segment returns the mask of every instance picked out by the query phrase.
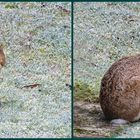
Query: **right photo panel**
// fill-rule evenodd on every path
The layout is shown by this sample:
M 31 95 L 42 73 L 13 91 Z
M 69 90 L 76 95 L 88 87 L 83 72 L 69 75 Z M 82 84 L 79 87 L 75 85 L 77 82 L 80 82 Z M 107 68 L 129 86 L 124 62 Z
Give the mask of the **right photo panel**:
M 74 137 L 82 137 L 99 138 L 103 137 L 114 138 L 140 138 L 140 66 L 140 2 L 75 2 L 74 5 Z

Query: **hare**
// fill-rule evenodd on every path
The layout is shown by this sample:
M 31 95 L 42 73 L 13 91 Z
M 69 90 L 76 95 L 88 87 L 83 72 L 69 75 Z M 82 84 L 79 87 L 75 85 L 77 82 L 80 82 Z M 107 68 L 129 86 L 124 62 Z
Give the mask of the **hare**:
M 0 68 L 2 68 L 5 64 L 5 55 L 1 44 L 0 47 Z
M 120 120 L 123 120 L 127 122 L 132 122 L 136 121 L 140 119 L 140 54 L 138 55 L 127 57 L 125 57 L 115 62 L 109 69 L 105 74 L 103 78 L 102 77 L 100 92 L 100 104 L 104 114 L 106 118 L 110 120 L 115 119 L 114 123 L 119 123 Z M 116 121 L 117 119 L 118 121 L 118 122 Z

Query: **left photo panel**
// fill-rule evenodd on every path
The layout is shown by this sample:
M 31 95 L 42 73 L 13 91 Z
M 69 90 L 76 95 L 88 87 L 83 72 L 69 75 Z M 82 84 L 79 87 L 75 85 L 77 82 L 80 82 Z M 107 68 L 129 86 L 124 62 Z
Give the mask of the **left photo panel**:
M 71 3 L 67 2 L 0 2 L 0 138 L 70 138 L 71 136 L 71 71 Z

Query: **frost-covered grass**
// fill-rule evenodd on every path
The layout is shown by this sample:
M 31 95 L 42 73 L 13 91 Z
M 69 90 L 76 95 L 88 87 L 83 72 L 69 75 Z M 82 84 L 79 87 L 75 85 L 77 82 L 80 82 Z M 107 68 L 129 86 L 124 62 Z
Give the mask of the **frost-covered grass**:
M 100 113 L 103 112 L 95 107 L 94 106 L 94 101 L 99 95 L 100 85 L 101 79 L 112 63 L 122 57 L 140 53 L 140 2 L 126 2 L 122 3 L 118 2 L 117 3 L 113 2 L 86 2 L 82 3 L 75 3 L 74 6 L 75 11 L 74 12 L 74 73 L 75 85 L 76 89 L 74 94 L 75 98 L 75 121 L 76 126 L 75 129 L 87 127 L 82 132 L 83 137 L 87 137 L 89 133 L 88 129 L 91 129 L 91 137 L 105 137 L 103 136 L 113 137 L 114 133 L 113 134 L 111 125 L 108 130 L 110 135 L 105 135 L 104 132 L 106 132 L 108 123 L 104 121 L 98 113 L 94 114 L 94 110 Z M 115 137 L 132 137 L 140 137 L 139 129 L 140 127 L 140 123 L 138 121 L 132 125 L 127 126 L 123 129 L 118 128 L 114 131 L 115 133 Z M 93 103 L 88 103 L 88 108 L 86 111 L 85 109 L 87 102 L 84 102 L 79 108 L 76 105 L 79 104 L 79 101 L 87 101 L 87 99 Z M 75 131 L 75 135 L 79 135 L 79 131 Z M 92 117 L 87 112 L 85 111 L 92 113 Z M 100 132 L 97 132 L 98 128 L 100 128 Z M 81 115 L 85 113 L 84 117 Z M 87 90 L 91 88 L 93 90 Z M 89 107 L 92 104 L 92 108 Z M 77 107 L 80 111 L 77 111 Z M 81 120 L 85 120 L 82 122 Z
M 136 2 L 128 3 L 117 3 L 93 2 L 88 3 L 84 2 L 85 3 L 75 3 L 74 8 L 74 65 L 74 73 L 75 81 L 81 81 L 93 86 L 97 90 L 96 93 L 99 93 L 100 82 L 105 72 L 111 65 L 115 61 L 124 56 L 140 53 L 140 45 L 139 47 L 140 41 L 140 3 Z
M 70 3 L 38 3 L 34 2 L 26 3 L 4 3 L 0 2 L 0 41 L 4 46 L 4 50 L 6 54 L 6 66 L 0 70 L 0 76 L 0 137 L 53 137 L 51 138 L 60 137 L 71 137 L 71 93 L 70 88 L 66 87 L 66 83 L 70 84 L 70 63 L 71 59 L 70 34 Z M 25 87 L 34 84 L 40 84 L 33 88 Z

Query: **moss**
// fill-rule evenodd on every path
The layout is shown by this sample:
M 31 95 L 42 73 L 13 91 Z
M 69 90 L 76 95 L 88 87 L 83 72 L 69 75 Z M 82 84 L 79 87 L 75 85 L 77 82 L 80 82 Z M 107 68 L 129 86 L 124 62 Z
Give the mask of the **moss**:
M 75 133 L 84 134 L 84 131 L 86 131 L 79 128 L 76 128 L 74 129 Z
M 16 22 L 17 26 L 23 26 L 27 24 L 24 22 L 17 22 L 17 24 Z
M 0 41 L 0 48 L 3 49 L 7 47 L 5 43 L 1 43 Z
M 124 129 L 124 127 L 122 126 L 118 126 L 110 135 L 110 137 L 114 138 L 121 133 Z
M 38 33 L 37 29 L 34 29 L 28 32 L 33 36 L 37 35 Z
M 46 49 L 45 48 L 41 48 L 38 50 L 42 53 L 46 53 Z
M 67 16 L 70 15 L 70 11 L 65 9 L 62 9 L 57 12 L 59 13 L 56 13 L 56 16 L 60 17 L 58 16 L 65 17 Z
M 117 50 L 114 46 L 113 48 L 110 48 L 109 53 L 109 57 L 110 59 L 115 61 L 118 57 L 118 55 L 119 55 Z
M 8 98 L 5 96 L 1 97 L 0 96 L 0 101 L 1 105 L 4 105 L 9 103 L 9 98 Z
M 99 98 L 96 90 L 97 88 L 87 84 L 88 83 L 85 83 L 81 81 L 77 81 L 76 83 L 75 81 L 74 92 L 74 99 L 77 100 L 83 101 L 94 102 L 99 102 Z
M 46 41 L 39 39 L 38 38 L 38 43 L 41 45 L 46 45 L 47 44 Z
M 26 61 L 33 60 L 34 59 L 36 55 L 34 51 L 30 50 L 27 49 L 25 52 L 23 52 L 22 58 L 25 58 Z
M 18 5 L 16 4 L 9 4 L 5 5 L 6 10 L 7 9 L 11 9 L 18 8 Z
M 10 121 L 14 123 L 18 123 L 19 121 L 17 118 L 13 117 Z
M 17 101 L 16 100 L 12 100 L 6 96 L 2 96 L 1 98 L 0 96 L 0 105 L 3 107 L 14 105 Z

